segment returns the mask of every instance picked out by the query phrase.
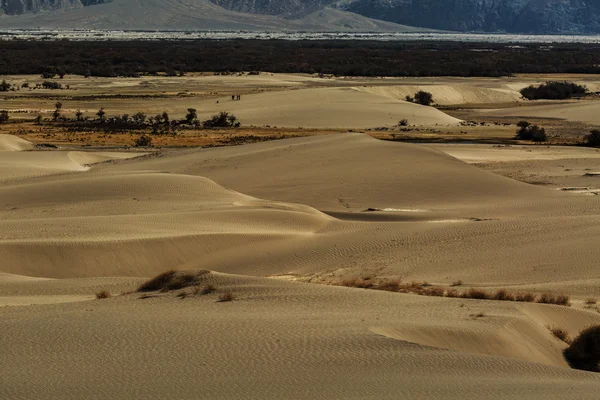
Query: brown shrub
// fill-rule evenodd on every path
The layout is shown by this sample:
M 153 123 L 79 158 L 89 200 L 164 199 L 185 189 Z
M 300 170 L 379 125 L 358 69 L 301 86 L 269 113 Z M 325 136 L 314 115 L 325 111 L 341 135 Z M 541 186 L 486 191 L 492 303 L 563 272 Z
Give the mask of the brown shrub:
M 209 273 L 209 271 L 203 270 L 191 272 L 179 272 L 174 270 L 170 270 L 161 274 L 142 284 L 136 291 L 141 292 L 157 291 L 166 292 L 170 290 L 176 290 L 199 284 L 202 276 Z
M 358 288 L 362 288 L 367 289 L 373 287 L 373 282 L 368 278 L 351 278 L 353 279 L 344 280 L 339 284 L 342 286 Z
M 217 289 L 211 284 L 207 284 L 206 286 L 202 287 L 197 287 L 193 292 L 194 295 L 205 295 L 215 291 Z
M 111 297 L 111 293 L 105 290 L 104 290 L 97 293 L 96 294 L 96 299 L 106 299 Z
M 515 300 L 515 296 L 507 291 L 506 289 L 498 289 L 491 297 L 491 299 L 501 301 L 513 301 Z
M 536 298 L 536 295 L 532 293 L 528 292 L 521 292 L 516 294 L 515 295 L 514 297 L 516 302 L 534 302 Z
M 599 364 L 600 360 L 600 325 L 596 325 L 587 328 L 580 333 L 572 342 L 569 347 L 564 350 L 563 354 L 566 360 L 572 368 L 589 371 L 600 372 Z
M 484 291 L 479 289 L 472 288 L 467 291 L 462 293 L 461 296 L 462 298 L 479 299 L 488 299 L 490 298 L 488 293 Z
M 462 280 L 458 280 L 454 282 L 451 283 L 453 284 L 449 285 L 453 287 L 458 286 L 462 286 L 463 284 Z
M 564 330 L 563 329 L 550 326 L 546 326 L 555 337 L 564 342 L 568 344 L 571 343 L 570 337 L 569 337 L 568 333 Z
M 550 304 L 569 306 L 570 304 L 570 300 L 569 296 L 563 295 L 556 295 L 548 293 L 542 293 L 537 300 L 537 303 Z
M 424 289 L 419 293 L 423 295 L 430 296 L 440 297 L 444 296 L 445 290 L 441 287 L 429 287 Z
M 224 292 L 226 293 L 222 293 L 219 297 L 218 302 L 229 302 L 233 300 L 234 298 L 234 296 L 232 292 Z
M 456 290 L 454 289 L 450 289 L 446 291 L 446 297 L 457 298 L 455 297 L 460 297 L 460 293 Z
M 595 298 L 589 298 L 585 300 L 585 304 L 589 305 L 593 305 L 597 303 L 597 299 Z
M 177 274 L 168 282 L 166 286 L 168 290 L 176 290 L 195 285 L 198 283 L 198 276 L 194 274 L 188 273 L 180 273 L 182 274 Z
M 142 284 L 137 290 L 138 292 L 142 292 L 157 291 L 162 289 L 166 287 L 168 283 L 176 273 L 176 270 L 171 270 L 160 274 L 148 281 Z
M 386 281 L 377 286 L 375 289 L 393 292 L 398 292 L 400 289 L 401 285 L 400 281 L 399 281 L 393 280 L 395 281 Z

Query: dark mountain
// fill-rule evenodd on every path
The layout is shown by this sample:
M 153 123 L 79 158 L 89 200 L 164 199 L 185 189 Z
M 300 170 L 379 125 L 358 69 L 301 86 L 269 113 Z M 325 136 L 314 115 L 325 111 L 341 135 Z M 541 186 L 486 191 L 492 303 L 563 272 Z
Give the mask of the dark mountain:
M 518 33 L 600 33 L 600 0 L 430 0 L 357 0 L 347 5 L 344 9 L 372 18 L 416 26 L 455 31 L 505 32 Z
M 0 0 L 0 20 L 0 27 L 39 27 L 137 29 L 259 29 L 267 30 L 300 29 L 342 31 L 347 30 L 406 30 L 406 26 L 464 32 L 554 33 L 587 34 L 600 33 L 600 0 L 111 0 Z M 24 14 L 29 18 L 6 17 Z

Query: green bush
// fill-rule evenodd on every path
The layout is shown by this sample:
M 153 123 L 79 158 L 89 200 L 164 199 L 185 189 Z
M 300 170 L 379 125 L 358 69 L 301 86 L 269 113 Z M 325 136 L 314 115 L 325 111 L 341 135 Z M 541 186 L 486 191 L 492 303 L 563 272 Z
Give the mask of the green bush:
M 549 81 L 536 87 L 532 85 L 521 90 L 520 92 L 523 97 L 530 100 L 543 99 L 568 99 L 574 96 L 581 96 L 587 94 L 587 87 L 566 81 Z
M 433 96 L 431 93 L 420 90 L 414 95 L 414 101 L 419 104 L 427 106 L 431 105 L 433 102 Z
M 240 124 L 237 119 L 234 115 L 227 112 L 220 112 L 219 114 L 213 115 L 210 119 L 203 122 L 204 129 L 205 128 L 232 127 L 239 127 Z
M 536 142 L 543 142 L 547 140 L 547 136 L 544 129 L 536 125 L 532 125 L 526 121 L 521 121 L 516 125 L 520 128 L 517 131 L 515 138 L 521 140 L 530 140 Z

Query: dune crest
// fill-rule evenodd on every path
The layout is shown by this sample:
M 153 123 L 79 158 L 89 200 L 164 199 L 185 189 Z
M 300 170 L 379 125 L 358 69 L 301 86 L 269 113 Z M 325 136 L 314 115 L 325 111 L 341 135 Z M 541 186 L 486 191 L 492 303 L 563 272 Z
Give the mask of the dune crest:
M 12 135 L 0 134 L 0 152 L 17 151 L 31 150 L 35 148 L 34 144 L 30 142 L 20 138 Z

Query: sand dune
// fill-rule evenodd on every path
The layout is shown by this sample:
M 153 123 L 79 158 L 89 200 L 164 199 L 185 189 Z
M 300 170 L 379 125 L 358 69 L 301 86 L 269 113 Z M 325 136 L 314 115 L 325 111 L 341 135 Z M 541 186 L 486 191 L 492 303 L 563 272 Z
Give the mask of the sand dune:
M 7 135 L 0 135 L 0 151 L 4 151 L 0 159 L 0 182 L 13 182 L 31 178 L 74 172 L 80 172 L 89 170 L 89 165 L 106 161 L 137 157 L 146 153 L 93 152 L 71 151 L 23 151 L 35 149 L 35 145 L 18 137 Z
M 283 127 L 330 128 L 370 128 L 395 125 L 402 119 L 407 119 L 412 125 L 446 125 L 455 124 L 460 121 L 432 107 L 425 107 L 377 93 L 371 93 L 351 87 L 345 88 L 325 88 L 272 92 L 247 95 L 243 96 L 241 101 L 231 101 L 230 97 L 219 98 L 219 103 L 212 99 L 200 102 L 197 107 L 202 118 L 207 118 L 220 111 L 233 112 L 244 125 L 267 125 Z
M 34 148 L 33 144 L 23 139 L 10 135 L 0 134 L 0 152 L 11 151 L 17 151 L 30 150 Z
M 510 108 L 506 108 L 499 110 L 480 110 L 484 115 L 513 116 L 523 117 L 525 120 L 527 117 L 546 118 L 558 118 L 570 121 L 578 121 L 596 125 L 600 124 L 600 103 L 593 101 L 583 102 L 579 101 L 577 102 L 560 102 L 556 104 L 540 105 L 533 105 Z
M 2 152 L 0 173 L 0 318 L 0 346 L 6 350 L 0 362 L 0 398 L 51 398 L 257 398 L 459 398 L 595 399 L 600 385 L 598 375 L 571 370 L 560 355 L 564 345 L 546 327 L 561 327 L 573 335 L 590 324 L 600 323 L 598 312 L 581 308 L 583 296 L 598 296 L 597 271 L 598 247 L 589 245 L 600 240 L 597 198 L 529 185 L 490 173 L 430 147 L 376 140 L 363 134 L 339 134 L 273 141 L 234 147 L 165 151 L 137 159 L 133 153 L 44 151 Z M 576 294 L 575 307 L 430 297 L 316 284 L 366 276 L 447 283 L 462 279 L 464 287 L 483 286 Z M 170 269 L 201 269 L 215 270 L 201 279 L 217 288 L 213 294 L 176 297 L 181 291 L 142 295 L 132 292 L 148 277 Z M 218 295 L 232 291 L 233 302 L 217 303 Z M 96 301 L 95 293 L 107 289 L 114 297 Z M 464 149 L 456 155 L 467 159 L 475 156 Z
M 142 299 L 136 294 L 98 301 L 3 308 L 1 345 L 6 351 L 0 366 L 4 381 L 0 393 L 12 398 L 128 398 L 132 397 L 161 398 L 170 397 L 195 398 L 201 390 L 201 397 L 220 399 L 238 398 L 241 392 L 245 399 L 284 398 L 298 399 L 315 398 L 432 398 L 503 399 L 508 395 L 531 399 L 595 398 L 600 381 L 596 375 L 572 370 L 559 365 L 560 342 L 515 305 L 504 303 L 487 304 L 487 317 L 473 319 L 468 315 L 482 309 L 476 301 L 444 299 L 294 283 L 213 273 L 208 279 L 221 291 L 231 290 L 237 299 L 230 303 L 215 303 L 218 293 L 181 300 L 170 293 Z M 394 337 L 410 320 L 410 325 L 428 326 L 433 321 L 447 327 L 433 347 L 411 342 L 406 336 Z M 491 339 L 471 342 L 483 345 L 483 351 L 449 351 L 439 346 L 445 338 L 457 346 L 488 334 Z M 519 342 L 494 342 L 494 337 L 513 328 L 518 332 L 520 323 L 528 325 L 528 330 L 518 337 Z M 519 360 L 500 355 L 522 349 Z M 550 309 L 554 306 L 532 305 L 533 310 Z M 598 321 L 598 314 L 587 312 L 590 321 Z M 73 380 L 81 383 L 75 388 L 65 386 Z
M 375 94 L 393 99 L 403 100 L 408 96 L 413 96 L 417 91 L 422 90 L 429 92 L 433 95 L 435 103 L 443 105 L 470 104 L 501 103 L 520 101 L 521 96 L 518 90 L 512 90 L 507 87 L 481 87 L 470 84 L 454 83 L 456 84 L 434 84 L 412 85 L 382 86 L 372 86 L 358 88 L 362 91 Z

